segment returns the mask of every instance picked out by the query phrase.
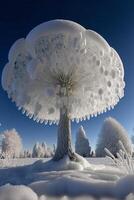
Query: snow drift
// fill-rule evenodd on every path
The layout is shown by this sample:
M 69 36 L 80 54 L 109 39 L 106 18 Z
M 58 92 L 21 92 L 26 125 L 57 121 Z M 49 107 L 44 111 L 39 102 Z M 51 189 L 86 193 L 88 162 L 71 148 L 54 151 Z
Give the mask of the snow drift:
M 76 163 L 71 161 L 67 156 L 64 159 L 58 162 L 51 161 L 44 162 L 40 160 L 31 165 L 20 167 L 9 168 L 0 170 L 0 200 L 50 200 L 67 200 L 74 199 L 78 200 L 78 196 L 81 200 L 87 197 L 91 197 L 100 199 L 104 197 L 110 200 L 110 198 L 118 199 L 125 199 L 129 194 L 129 200 L 134 200 L 130 198 L 134 192 L 134 175 L 129 175 L 124 177 L 124 174 L 117 168 L 112 166 L 88 164 L 88 161 L 80 166 L 80 162 Z M 85 159 L 82 160 L 80 159 L 81 162 L 85 161 Z M 22 184 L 25 185 L 27 186 L 22 186 Z M 86 166 L 83 168 L 84 164 Z M 7 184 L 10 183 L 11 185 Z
M 5 185 L 1 187 L 0 188 L 0 200 L 38 200 L 38 198 L 35 192 L 34 192 L 28 187 L 21 185 L 23 186 L 13 186 L 8 184 L 6 185 Z
M 106 184 L 97 184 L 93 183 L 87 184 L 87 181 L 80 181 L 82 180 L 76 181 L 75 179 L 71 178 L 67 180 L 66 178 L 57 179 L 57 181 L 52 183 L 52 184 L 45 183 L 41 183 L 33 187 L 33 190 L 28 187 L 22 185 L 20 186 L 16 186 L 10 185 L 8 184 L 1 187 L 0 188 L 0 200 L 72 200 L 79 200 L 96 200 L 92 197 L 92 195 L 98 199 L 103 200 L 117 200 L 121 200 L 126 198 L 126 200 L 133 200 L 134 198 L 134 176 L 127 176 L 119 181 L 115 184 L 108 184 L 106 187 Z M 49 197 L 48 194 L 43 194 L 41 196 L 41 190 L 42 192 L 43 193 L 47 191 L 45 190 L 49 191 Z M 34 190 L 38 193 L 37 194 L 33 191 Z M 68 191 L 66 195 L 65 191 Z M 82 193 L 84 192 L 85 194 Z M 87 196 L 84 195 L 86 194 Z

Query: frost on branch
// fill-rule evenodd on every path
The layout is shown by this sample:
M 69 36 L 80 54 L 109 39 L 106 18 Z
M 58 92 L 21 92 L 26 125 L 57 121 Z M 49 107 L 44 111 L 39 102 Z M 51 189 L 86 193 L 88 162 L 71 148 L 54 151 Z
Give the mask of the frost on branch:
M 9 97 L 15 102 L 19 109 L 28 116 L 41 123 L 58 123 L 60 115 L 60 108 L 65 105 L 68 109 L 70 119 L 78 121 L 104 112 L 108 109 L 113 108 L 123 96 L 123 92 L 125 84 L 123 79 L 124 77 L 123 65 L 116 51 L 108 45 L 108 44 L 100 35 L 93 31 L 87 30 L 83 27 L 73 22 L 64 20 L 54 20 L 35 27 L 28 35 L 25 39 L 23 38 L 16 41 L 11 48 L 9 52 L 8 61 L 3 71 L 2 78 L 2 86 L 7 92 Z
M 115 158 L 115 156 L 106 148 L 104 149 L 106 153 L 108 156 L 108 158 L 112 159 L 113 163 L 121 170 L 122 173 L 123 171 L 124 175 L 134 174 L 134 164 L 133 157 L 131 152 L 126 151 L 125 147 L 121 141 L 118 141 L 118 143 L 120 147 L 119 153 L 118 151 L 117 154 L 117 158 Z

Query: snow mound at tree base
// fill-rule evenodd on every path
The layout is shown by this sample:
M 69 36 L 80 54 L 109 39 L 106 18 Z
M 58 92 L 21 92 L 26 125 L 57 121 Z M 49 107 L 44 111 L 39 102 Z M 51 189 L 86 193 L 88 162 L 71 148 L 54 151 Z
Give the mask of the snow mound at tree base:
M 62 159 L 58 161 L 49 160 L 48 162 L 43 162 L 43 160 L 40 160 L 34 163 L 33 165 L 33 169 L 39 171 L 55 171 L 72 170 L 82 170 L 86 169 L 93 170 L 98 166 L 95 167 L 95 165 L 91 165 L 86 159 L 77 154 L 76 153 L 77 157 L 77 162 L 75 161 L 71 161 L 69 157 L 67 156 L 66 156 Z M 101 164 L 101 168 L 103 168 L 106 166 L 102 165 Z M 99 167 L 100 169 L 100 166 Z
M 103 165 L 95 165 L 91 164 L 85 159 L 78 155 L 77 158 L 77 162 L 73 161 L 70 160 L 68 156 L 66 156 L 62 159 L 58 161 L 50 160 L 39 160 L 34 163 L 30 165 L 13 167 L 9 168 L 0 169 L 0 186 L 10 183 L 15 185 L 19 185 L 23 184 L 26 185 L 30 184 L 33 180 L 33 177 L 37 174 L 42 172 L 47 173 L 45 172 L 50 172 L 50 174 L 54 171 L 71 171 L 69 170 L 78 171 L 83 171 L 88 170 L 88 174 L 89 173 L 93 171 L 96 171 L 104 169 L 105 171 L 105 166 Z

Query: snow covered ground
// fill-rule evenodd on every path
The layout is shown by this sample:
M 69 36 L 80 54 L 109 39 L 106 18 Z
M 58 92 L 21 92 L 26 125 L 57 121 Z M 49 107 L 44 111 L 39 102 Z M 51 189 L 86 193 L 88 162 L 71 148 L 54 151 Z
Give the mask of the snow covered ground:
M 81 166 L 69 161 L 68 158 L 66 158 L 57 164 L 55 162 L 47 161 L 50 159 L 45 159 L 41 161 L 37 159 L 17 159 L 5 161 L 6 160 L 0 160 L 0 200 L 71 200 L 82 200 L 91 199 L 112 200 L 122 200 L 126 198 L 128 200 L 134 200 L 134 195 L 131 193 L 134 193 L 134 175 L 130 175 L 126 176 L 120 170 L 114 166 L 110 160 L 106 158 L 91 158 L 87 159 L 90 164 L 85 163 L 85 169 L 81 168 Z M 38 161 L 35 163 L 33 162 Z
M 20 159 L 0 159 L 0 168 L 7 167 L 11 167 L 22 166 L 32 164 L 36 161 L 41 159 L 39 158 L 22 158 Z M 108 165 L 112 166 L 113 164 L 111 160 L 110 161 L 107 157 L 105 158 L 87 158 L 88 161 L 92 164 L 97 164 Z M 51 159 L 52 158 L 45 158 L 41 160 L 47 161 Z

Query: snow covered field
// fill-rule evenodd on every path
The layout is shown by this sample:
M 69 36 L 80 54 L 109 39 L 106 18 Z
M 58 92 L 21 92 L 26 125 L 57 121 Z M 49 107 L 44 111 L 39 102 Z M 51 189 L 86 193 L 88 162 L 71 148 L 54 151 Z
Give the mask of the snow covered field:
M 6 160 L 0 160 L 0 200 L 51 200 L 71 200 L 69 199 L 78 200 L 95 199 L 97 198 L 103 200 L 117 199 L 121 199 L 134 200 L 134 196 L 130 193 L 134 193 L 134 176 L 132 175 L 124 176 L 123 172 L 116 168 L 108 158 L 89 158 L 87 159 L 90 164 L 87 168 L 83 169 L 71 162 L 66 158 L 56 166 L 52 161 L 46 162 L 50 159 L 45 159 L 41 161 L 37 159 L 17 159 L 5 161 Z M 66 165 L 68 170 L 64 170 Z M 3 169 L 4 164 L 7 166 Z M 32 165 L 36 161 L 36 163 Z
M 20 159 L 1 159 L 0 162 L 0 168 L 7 167 L 23 166 L 26 165 L 32 164 L 36 161 L 41 159 L 37 158 L 22 158 Z M 113 163 L 107 158 L 87 158 L 88 161 L 92 164 L 100 164 L 109 165 L 113 165 Z M 45 158 L 41 160 L 47 161 L 51 159 L 49 158 Z

